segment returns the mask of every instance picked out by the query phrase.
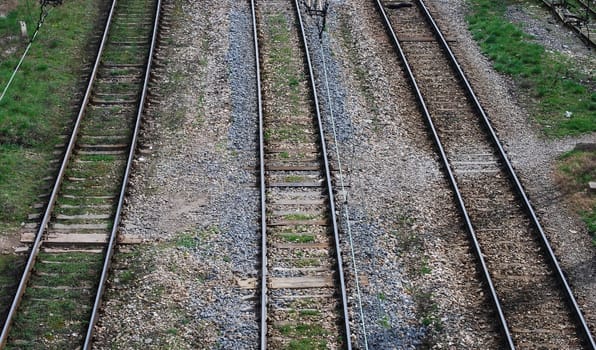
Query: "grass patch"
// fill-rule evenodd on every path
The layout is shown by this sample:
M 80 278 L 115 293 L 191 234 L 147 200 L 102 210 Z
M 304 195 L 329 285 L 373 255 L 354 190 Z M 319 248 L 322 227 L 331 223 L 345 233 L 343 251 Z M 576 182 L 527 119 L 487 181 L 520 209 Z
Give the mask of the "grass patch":
M 388 315 L 386 315 L 379 319 L 379 323 L 381 326 L 382 327 L 386 329 L 390 329 L 391 328 L 391 324 L 390 319 Z
M 309 135 L 303 126 L 294 124 L 292 125 L 280 126 L 273 128 L 270 134 L 265 139 L 273 138 L 278 141 L 285 141 L 298 143 L 307 141 L 309 136 Z
M 561 55 L 547 52 L 542 46 L 534 42 L 531 37 L 523 32 L 521 28 L 507 21 L 504 16 L 507 5 L 518 3 L 512 0 L 498 2 L 487 0 L 470 0 L 471 11 L 467 18 L 470 31 L 484 53 L 491 59 L 496 70 L 513 77 L 519 87 L 529 95 L 533 117 L 543 128 L 545 134 L 554 137 L 582 134 L 596 131 L 596 93 L 593 88 L 594 84 L 593 78 L 575 69 L 572 62 Z
M 295 214 L 290 214 L 284 215 L 284 219 L 289 220 L 302 220 L 300 221 L 311 220 L 315 218 L 315 215 L 297 213 Z
M 438 331 L 442 330 L 443 326 L 439 316 L 439 308 L 437 303 L 433 299 L 433 294 L 429 292 L 425 292 L 418 290 L 414 292 L 414 300 L 417 306 L 418 313 L 419 319 L 421 324 L 434 330 L 434 331 Z
M 215 235 L 219 234 L 220 231 L 218 227 L 214 226 L 210 226 L 200 230 L 194 229 L 187 230 L 178 234 L 173 242 L 175 246 L 180 248 L 193 249 L 198 247 L 200 243 Z
M 290 176 L 286 176 L 284 180 L 286 181 L 284 182 L 297 183 L 306 181 L 304 176 L 292 175 L 288 175 Z
M 198 244 L 198 241 L 197 236 L 195 232 L 188 232 L 180 234 L 175 241 L 175 245 L 178 247 L 187 248 L 189 249 L 196 248 Z
M 589 182 L 596 181 L 596 152 L 574 150 L 564 154 L 558 160 L 556 176 L 558 182 L 563 191 L 568 197 L 575 211 L 579 213 L 586 224 L 588 231 L 592 237 L 592 244 L 596 246 L 596 195 L 588 190 Z
M 280 237 L 285 241 L 295 243 L 311 243 L 315 241 L 315 237 L 312 235 L 307 235 L 303 234 L 301 235 L 289 234 L 285 234 Z
M 40 184 L 40 179 L 44 177 L 53 146 L 59 142 L 58 137 L 73 117 L 70 110 L 80 78 L 83 61 L 80 57 L 86 57 L 85 49 L 99 11 L 97 2 L 92 0 L 72 0 L 67 5 L 57 7 L 52 10 L 6 96 L 0 103 L 0 221 L 10 226 L 14 226 L 24 220 L 29 206 L 34 200 Z M 26 45 L 19 37 L 20 33 L 19 22 L 24 19 L 31 33 L 35 27 L 39 13 L 38 0 L 22 0 L 17 8 L 0 21 L 0 37 L 7 38 L 0 45 L 0 89 L 4 89 L 15 66 Z
M 306 310 L 300 310 L 299 314 L 302 316 L 318 316 L 321 314 L 320 311 L 316 310 L 308 309 L 304 309 Z
M 301 61 L 295 59 L 301 55 L 294 50 L 290 39 L 291 33 L 290 31 L 291 27 L 286 17 L 282 14 L 276 14 L 267 17 L 268 36 L 271 43 L 271 49 L 268 54 L 269 61 L 274 67 L 272 78 L 273 88 L 276 98 L 288 101 L 290 110 L 293 114 L 297 114 L 302 100 L 300 85 L 300 81 L 305 81 L 306 78 L 302 72 L 300 64 Z
M 298 258 L 294 263 L 295 266 L 300 268 L 301 267 L 316 267 L 321 265 L 321 261 L 319 259 L 309 258 Z

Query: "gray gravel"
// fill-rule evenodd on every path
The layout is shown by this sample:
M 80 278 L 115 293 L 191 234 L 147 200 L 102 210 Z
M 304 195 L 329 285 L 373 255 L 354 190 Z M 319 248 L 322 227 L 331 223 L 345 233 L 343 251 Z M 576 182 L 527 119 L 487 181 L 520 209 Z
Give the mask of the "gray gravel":
M 166 39 L 170 44 L 160 53 L 164 58 L 164 72 L 158 80 L 163 97 L 150 108 L 142 144 L 152 151 L 138 160 L 122 232 L 142 236 L 146 243 L 138 247 L 136 258 L 118 255 L 98 333 L 97 348 L 258 349 L 255 289 L 242 287 L 258 275 L 258 195 L 256 187 L 256 121 L 252 40 L 248 3 L 228 0 L 198 2 L 171 0 L 178 7 L 171 19 L 174 24 Z M 347 278 L 353 338 L 358 348 L 364 348 L 365 334 L 370 349 L 410 349 L 424 347 L 446 349 L 499 348 L 498 337 L 476 273 L 474 260 L 467 245 L 457 244 L 465 236 L 450 191 L 405 78 L 371 6 L 357 0 L 331 0 L 323 44 L 332 103 L 322 83 L 322 59 L 316 19 L 306 16 L 327 135 L 334 130 L 328 116 L 333 109 L 337 144 L 329 137 L 330 157 L 342 163 L 342 174 L 334 172 L 336 186 L 341 178 L 347 187 L 336 192 L 341 227 L 341 244 Z M 594 135 L 555 141 L 544 140 L 534 131 L 532 122 L 511 92 L 516 90 L 509 80 L 494 73 L 466 31 L 464 1 L 429 0 L 458 41 L 454 48 L 467 70 L 540 214 L 550 231 L 586 307 L 595 311 L 593 250 L 589 240 L 566 234 L 570 229 L 582 233 L 582 223 L 554 195 L 551 173 L 554 158 L 580 141 L 594 140 Z M 565 49 L 561 36 L 541 34 L 542 21 L 529 22 L 520 8 L 510 8 L 511 17 L 525 22 L 534 35 L 554 39 L 552 50 Z M 145 265 L 132 281 L 126 281 L 124 272 L 139 261 Z M 191 244 L 180 244 L 184 237 L 192 237 Z
M 256 148 L 256 114 L 254 82 L 254 56 L 252 52 L 249 10 L 247 3 L 214 1 L 210 4 L 175 1 L 179 12 L 176 25 L 169 35 L 172 43 L 162 55 L 167 58 L 166 73 L 159 83 L 169 87 L 168 93 L 152 111 L 152 124 L 166 127 L 146 134 L 143 142 L 155 144 L 154 151 L 137 169 L 136 182 L 123 224 L 123 233 L 141 235 L 147 244 L 138 248 L 144 257 L 150 254 L 155 270 L 141 278 L 152 282 L 150 289 L 163 285 L 181 290 L 183 297 L 171 292 L 161 295 L 159 304 L 148 304 L 139 289 L 147 289 L 140 284 L 113 282 L 123 300 L 111 300 L 107 302 L 101 322 L 102 329 L 117 329 L 116 324 L 129 330 L 112 339 L 100 332 L 97 348 L 107 348 L 119 343 L 128 348 L 161 348 L 166 345 L 176 348 L 202 348 L 255 349 L 258 339 L 258 324 L 256 319 L 254 289 L 240 287 L 239 282 L 256 277 L 259 241 L 257 208 L 259 196 L 255 186 Z M 133 306 L 137 312 L 131 316 L 128 306 Z M 181 326 L 180 315 L 186 320 Z

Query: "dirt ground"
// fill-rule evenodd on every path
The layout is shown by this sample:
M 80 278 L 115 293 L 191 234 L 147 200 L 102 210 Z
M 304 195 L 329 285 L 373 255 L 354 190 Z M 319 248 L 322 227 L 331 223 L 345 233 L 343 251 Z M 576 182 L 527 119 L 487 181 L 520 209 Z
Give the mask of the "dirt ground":
M 0 4 L 0 17 L 4 17 L 12 10 L 18 5 L 18 0 L 3 0 Z

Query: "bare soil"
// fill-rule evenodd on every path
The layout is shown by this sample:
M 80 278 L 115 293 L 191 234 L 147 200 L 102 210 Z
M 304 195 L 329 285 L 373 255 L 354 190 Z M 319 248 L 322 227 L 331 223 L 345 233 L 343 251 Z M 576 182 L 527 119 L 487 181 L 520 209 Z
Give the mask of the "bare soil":
M 0 4 L 0 18 L 5 17 L 8 13 L 16 8 L 18 4 L 18 0 L 6 0 L 1 3 Z

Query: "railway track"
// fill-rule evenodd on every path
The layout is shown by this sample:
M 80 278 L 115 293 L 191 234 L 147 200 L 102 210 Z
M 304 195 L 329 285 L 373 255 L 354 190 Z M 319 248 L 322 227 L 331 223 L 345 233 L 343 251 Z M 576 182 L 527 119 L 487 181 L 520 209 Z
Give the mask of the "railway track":
M 31 244 L 27 264 L 1 333 L 0 348 L 15 349 L 39 348 L 58 349 L 89 348 L 101 298 L 116 240 L 116 233 L 134 153 L 146 96 L 152 57 L 155 45 L 161 4 L 160 0 L 122 0 L 112 2 L 95 62 L 77 118 L 67 142 L 56 180 L 48 197 L 48 202 L 35 232 L 24 233 L 20 240 Z
M 596 2 L 592 0 L 542 0 L 542 3 L 549 8 L 555 17 L 561 22 L 573 30 L 576 34 L 580 36 L 583 41 L 592 48 L 596 48 Z
M 251 2 L 253 12 L 260 124 L 260 152 L 262 256 L 261 295 L 261 348 L 283 349 L 306 348 L 312 349 L 351 348 L 346 295 L 340 254 L 330 173 L 310 58 L 298 1 L 256 1 Z
M 445 34 L 441 33 L 422 0 L 402 2 L 375 0 L 388 32 L 402 61 L 440 154 L 466 225 L 486 285 L 504 336 L 502 341 L 509 348 L 543 348 L 572 349 L 596 347 L 589 327 L 594 327 L 594 320 L 586 321 L 559 265 L 544 232 L 492 127 L 447 43 Z

